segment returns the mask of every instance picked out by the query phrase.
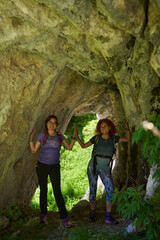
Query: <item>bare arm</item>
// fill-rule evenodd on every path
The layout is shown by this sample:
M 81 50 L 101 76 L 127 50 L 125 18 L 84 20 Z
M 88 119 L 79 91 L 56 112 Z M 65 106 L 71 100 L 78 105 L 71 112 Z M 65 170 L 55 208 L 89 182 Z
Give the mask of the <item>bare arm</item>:
M 76 139 L 72 137 L 71 142 L 69 143 L 65 140 L 62 141 L 63 146 L 67 148 L 68 150 L 72 150 L 75 140 Z
M 92 145 L 92 144 L 89 140 L 87 143 L 83 143 L 79 137 L 78 135 L 78 131 L 75 125 L 75 135 L 77 139 L 79 144 L 80 144 L 81 148 L 86 148 Z
M 124 142 L 129 142 L 130 140 L 130 131 L 128 130 L 126 130 L 126 134 L 125 137 L 120 137 L 119 141 Z
M 33 137 L 35 130 L 36 129 L 33 129 L 30 136 L 30 148 L 32 153 L 38 152 L 37 151 L 39 148 L 41 144 L 40 142 L 36 141 L 35 145 L 33 142 Z
M 82 148 L 86 148 L 92 145 L 91 141 L 86 142 L 88 143 L 83 143 L 79 137 L 78 135 L 77 138 L 77 139 L 81 147 Z
M 129 142 L 130 140 L 130 134 L 128 122 L 126 122 L 126 128 L 127 128 L 125 137 L 120 137 L 119 141 L 124 142 Z
M 35 145 L 32 140 L 31 142 L 30 140 L 30 148 L 32 153 L 36 153 L 39 148 L 41 144 L 40 142 L 36 141 Z
M 67 148 L 68 150 L 72 150 L 75 140 L 76 136 L 76 126 L 74 129 L 74 132 L 70 143 L 69 143 L 65 140 L 62 141 L 63 146 Z

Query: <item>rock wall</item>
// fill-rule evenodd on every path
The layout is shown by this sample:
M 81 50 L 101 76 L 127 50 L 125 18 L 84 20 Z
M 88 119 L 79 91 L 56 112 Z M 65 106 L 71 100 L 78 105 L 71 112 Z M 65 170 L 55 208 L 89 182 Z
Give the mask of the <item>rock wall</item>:
M 158 0 L 147 1 L 117 0 L 110 1 L 98 0 L 67 0 L 63 1 L 49 0 L 1 0 L 0 5 L 0 137 L 0 160 L 1 164 L 0 175 L 0 189 L 1 193 L 0 208 L 6 207 L 12 200 L 22 204 L 29 204 L 34 193 L 37 183 L 34 166 L 38 156 L 30 153 L 28 140 L 32 128 L 36 127 L 36 136 L 43 128 L 43 122 L 47 115 L 53 113 L 59 117 L 59 131 L 64 132 L 71 118 L 75 114 L 79 115 L 91 112 L 97 113 L 102 117 L 106 116 L 114 120 L 117 125 L 119 134 L 123 135 L 125 131 L 124 122 L 128 119 L 131 133 L 152 110 L 159 111 L 160 81 L 160 4 Z M 124 144 L 119 144 L 119 154 L 114 172 L 114 179 L 117 186 L 122 186 L 126 180 L 127 172 L 133 173 L 134 177 L 143 182 L 145 171 L 143 158 L 139 158 L 139 147 L 134 148 L 130 145 Z

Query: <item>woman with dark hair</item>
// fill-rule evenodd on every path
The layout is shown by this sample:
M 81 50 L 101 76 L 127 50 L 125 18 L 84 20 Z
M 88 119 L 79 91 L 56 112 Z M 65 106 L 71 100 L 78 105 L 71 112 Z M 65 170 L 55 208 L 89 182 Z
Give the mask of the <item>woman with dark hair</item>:
M 41 146 L 41 150 L 36 167 L 36 170 L 40 187 L 40 204 L 41 212 L 40 223 L 47 223 L 47 188 L 48 174 L 50 177 L 56 202 L 58 206 L 61 219 L 63 219 L 62 223 L 66 228 L 71 227 L 71 223 L 69 219 L 68 220 L 68 215 L 65 206 L 64 200 L 61 192 L 60 179 L 60 153 L 61 143 L 64 144 L 62 145 L 71 151 L 75 141 L 75 129 L 70 143 L 67 142 L 62 134 L 55 132 L 58 125 L 58 121 L 56 115 L 49 115 L 45 121 L 45 132 L 40 133 L 35 144 L 33 142 L 34 129 L 30 136 L 30 148 L 32 153 L 35 153 Z
M 111 224 L 117 224 L 118 222 L 114 219 L 113 219 L 111 215 L 112 207 L 112 203 L 111 199 L 114 189 L 112 177 L 111 172 L 111 167 L 112 157 L 114 153 L 114 145 L 120 141 L 123 142 L 129 142 L 130 140 L 130 134 L 128 124 L 127 125 L 126 137 L 122 137 L 115 135 L 116 131 L 116 127 L 112 121 L 106 118 L 98 121 L 96 129 L 98 134 L 91 138 L 87 143 L 83 143 L 78 136 L 78 132 L 76 128 L 76 136 L 79 143 L 82 148 L 86 148 L 94 144 L 94 147 L 92 153 L 92 157 L 88 164 L 87 173 L 89 182 L 90 192 L 90 196 L 89 196 L 91 211 L 88 221 L 93 222 L 96 220 L 96 215 L 95 211 L 96 199 L 97 183 L 98 175 L 99 175 L 104 185 L 105 189 L 107 193 L 106 202 L 106 223 Z

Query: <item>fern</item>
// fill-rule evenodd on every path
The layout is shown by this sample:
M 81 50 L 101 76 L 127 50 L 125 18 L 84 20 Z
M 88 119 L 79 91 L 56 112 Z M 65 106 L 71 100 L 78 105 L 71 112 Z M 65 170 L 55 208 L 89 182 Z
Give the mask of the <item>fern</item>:
M 132 223 L 137 227 L 142 225 L 145 230 L 145 237 L 149 240 L 157 239 L 160 233 L 160 210 L 159 212 L 160 206 L 160 185 L 158 188 L 152 199 L 142 199 L 146 191 L 143 190 L 144 186 L 141 186 L 137 188 L 130 187 L 121 191 L 115 190 L 112 200 L 113 200 L 113 204 L 116 200 L 118 202 L 117 211 L 122 214 L 122 217 L 127 218 L 133 218 L 136 214 L 136 220 Z M 157 165 L 157 169 L 153 176 L 155 178 L 160 182 L 160 139 L 152 135 L 151 131 L 147 131 L 141 126 L 133 133 L 132 143 L 136 143 L 141 142 L 142 144 L 142 154 L 148 163 L 151 168 L 152 164 Z M 157 128 L 160 128 L 160 114 L 156 117 L 154 113 L 152 115 L 148 116 L 149 120 L 153 122 Z

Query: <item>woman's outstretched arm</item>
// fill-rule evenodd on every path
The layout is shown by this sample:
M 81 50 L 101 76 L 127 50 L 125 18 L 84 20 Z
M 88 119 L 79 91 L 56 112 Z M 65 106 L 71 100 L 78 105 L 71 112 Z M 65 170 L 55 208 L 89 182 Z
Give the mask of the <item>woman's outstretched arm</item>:
M 125 137 L 120 137 L 119 141 L 124 142 L 129 142 L 130 140 L 130 132 L 128 122 L 126 122 L 126 133 Z
M 74 129 L 74 132 L 70 143 L 69 143 L 65 140 L 62 141 L 63 146 L 67 148 L 68 150 L 72 150 L 76 137 L 76 128 L 75 130 L 76 126 Z
M 35 130 L 36 129 L 33 129 L 30 136 L 30 148 L 32 153 L 38 152 L 37 151 L 39 148 L 41 144 L 40 142 L 36 141 L 35 145 L 33 142 L 33 137 Z
M 81 148 L 86 148 L 92 145 L 91 141 L 86 142 L 88 143 L 83 143 L 79 137 L 78 135 L 78 131 L 76 127 L 75 128 L 75 135 L 79 144 L 80 144 Z

